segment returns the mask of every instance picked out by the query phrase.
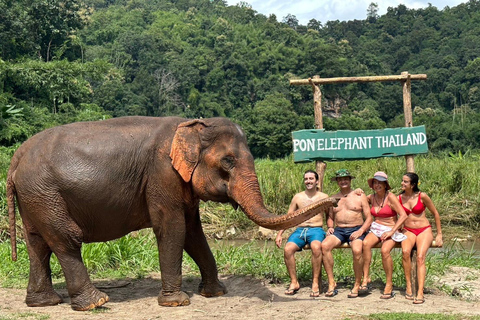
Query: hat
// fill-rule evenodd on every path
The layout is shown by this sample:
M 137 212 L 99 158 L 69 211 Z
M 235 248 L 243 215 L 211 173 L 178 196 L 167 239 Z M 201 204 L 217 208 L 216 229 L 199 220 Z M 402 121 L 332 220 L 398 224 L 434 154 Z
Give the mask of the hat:
M 335 181 L 338 179 L 336 178 L 347 177 L 351 177 L 349 178 L 354 179 L 355 177 L 351 175 L 349 171 L 346 169 L 340 169 L 335 172 L 335 176 L 331 178 L 331 181 Z
M 391 188 L 388 182 L 388 177 L 386 173 L 381 171 L 379 171 L 375 173 L 373 178 L 368 179 L 368 183 L 369 187 L 373 189 L 373 180 L 381 181 L 386 183 L 386 190 L 392 189 Z

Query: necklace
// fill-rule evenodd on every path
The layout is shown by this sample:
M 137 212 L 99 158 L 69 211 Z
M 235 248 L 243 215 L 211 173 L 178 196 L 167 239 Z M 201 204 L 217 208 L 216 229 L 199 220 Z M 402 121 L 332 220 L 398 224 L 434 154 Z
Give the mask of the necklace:
M 380 210 L 377 211 L 377 214 L 384 206 L 385 200 L 387 196 L 387 191 L 384 196 L 381 205 L 377 199 L 377 198 L 376 194 L 377 195 L 375 192 L 374 199 L 377 205 L 378 204 L 379 204 Z
M 353 191 L 350 191 L 345 194 L 342 193 L 343 196 L 346 197 Z

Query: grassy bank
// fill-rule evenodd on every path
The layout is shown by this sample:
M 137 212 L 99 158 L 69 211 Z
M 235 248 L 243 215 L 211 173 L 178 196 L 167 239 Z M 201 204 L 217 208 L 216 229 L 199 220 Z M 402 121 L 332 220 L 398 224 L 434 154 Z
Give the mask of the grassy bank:
M 159 272 L 158 259 L 158 253 L 153 233 L 146 230 L 141 232 L 129 235 L 117 240 L 104 243 L 85 244 L 82 249 L 82 257 L 93 279 L 105 279 L 142 278 L 152 272 Z M 277 249 L 272 241 L 248 241 L 242 244 L 213 240 L 210 243 L 217 262 L 219 272 L 224 274 L 247 275 L 265 279 L 272 283 L 286 284 L 289 278 L 283 260 L 283 250 Z M 453 244 L 441 250 L 431 250 L 427 257 L 427 287 L 435 287 L 434 278 L 443 274 L 452 266 L 460 266 L 480 269 L 480 257 L 469 250 L 461 250 Z M 19 242 L 19 254 L 17 262 L 11 261 L 9 242 L 0 243 L 0 258 L 3 262 L 0 266 L 0 281 L 3 287 L 14 287 L 25 288 L 28 280 L 29 266 L 27 250 L 24 242 Z M 334 250 L 335 274 L 338 284 L 351 285 L 353 280 L 351 250 Z M 297 271 L 300 281 L 311 282 L 311 271 L 310 252 L 301 252 L 296 255 L 297 261 Z M 395 286 L 403 287 L 405 285 L 401 260 L 401 253 L 399 249 L 394 249 L 393 253 L 394 265 L 394 272 L 393 279 Z M 371 269 L 371 277 L 374 282 L 385 282 L 380 253 L 378 250 L 374 250 Z M 183 266 L 183 274 L 187 277 L 200 277 L 198 267 L 188 255 L 184 253 Z M 63 275 L 57 259 L 53 255 L 52 262 L 52 274 L 58 286 L 64 287 Z

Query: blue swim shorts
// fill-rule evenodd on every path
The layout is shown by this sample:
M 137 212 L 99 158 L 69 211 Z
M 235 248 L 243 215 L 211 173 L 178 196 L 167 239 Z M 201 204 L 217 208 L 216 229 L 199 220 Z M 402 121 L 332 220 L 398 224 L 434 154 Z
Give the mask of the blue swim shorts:
M 306 244 L 310 244 L 311 242 L 316 240 L 321 242 L 325 239 L 326 235 L 325 231 L 320 227 L 299 227 L 288 237 L 287 243 L 292 242 L 296 244 L 301 250 Z
M 333 235 L 336 237 L 340 240 L 342 244 L 346 242 L 349 244 L 351 240 L 349 238 L 352 233 L 360 229 L 362 227 L 360 226 L 356 226 L 354 227 L 348 227 L 344 228 L 340 227 L 335 227 Z M 363 240 L 365 237 L 367 233 L 363 233 L 361 236 L 356 239 L 357 240 Z

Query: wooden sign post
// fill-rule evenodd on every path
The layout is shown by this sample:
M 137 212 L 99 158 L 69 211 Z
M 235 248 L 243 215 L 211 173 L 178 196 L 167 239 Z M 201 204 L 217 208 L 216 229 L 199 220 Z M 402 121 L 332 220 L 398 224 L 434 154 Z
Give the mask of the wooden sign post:
M 427 74 L 421 74 L 413 75 L 406 72 L 402 72 L 401 75 L 377 76 L 351 77 L 325 78 L 321 78 L 318 76 L 306 79 L 290 80 L 290 85 L 308 85 L 312 86 L 314 94 L 314 103 L 315 129 L 323 129 L 323 117 L 321 103 L 322 94 L 319 86 L 324 84 L 347 83 L 383 82 L 398 81 L 402 83 L 403 91 L 403 102 L 405 122 L 405 127 L 413 127 L 411 100 L 411 80 L 427 80 Z M 319 175 L 320 184 L 319 185 L 320 190 L 323 191 L 323 180 L 326 167 L 326 163 L 322 161 L 316 161 L 316 170 Z M 405 155 L 407 171 L 410 172 L 414 172 L 414 155 Z

